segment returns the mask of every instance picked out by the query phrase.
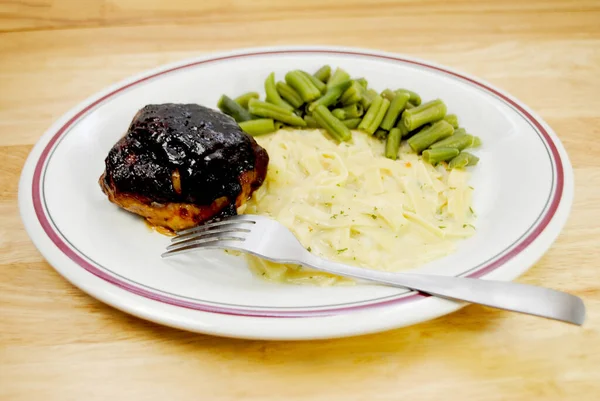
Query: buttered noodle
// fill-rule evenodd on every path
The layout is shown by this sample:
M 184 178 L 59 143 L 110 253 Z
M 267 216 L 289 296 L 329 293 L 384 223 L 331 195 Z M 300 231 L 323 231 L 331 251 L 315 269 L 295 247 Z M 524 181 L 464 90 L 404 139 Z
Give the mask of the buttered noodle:
M 408 269 L 448 254 L 454 250 L 456 239 L 468 237 L 474 233 L 471 199 L 473 189 L 468 184 L 468 173 L 463 170 L 446 171 L 442 166 L 434 167 L 424 162 L 407 148 L 400 149 L 400 160 L 394 161 L 384 157 L 384 143 L 363 133 L 354 132 L 352 143 L 336 143 L 319 130 L 281 130 L 276 133 L 256 138 L 257 142 L 266 149 L 270 157 L 267 178 L 262 186 L 247 204 L 244 213 L 266 215 L 276 219 L 290 229 L 304 246 L 316 255 L 332 260 L 363 267 L 388 271 L 397 271 Z M 250 268 L 257 274 L 274 281 L 299 283 L 306 282 L 324 285 L 332 284 L 342 279 L 296 266 L 274 264 L 248 255 Z

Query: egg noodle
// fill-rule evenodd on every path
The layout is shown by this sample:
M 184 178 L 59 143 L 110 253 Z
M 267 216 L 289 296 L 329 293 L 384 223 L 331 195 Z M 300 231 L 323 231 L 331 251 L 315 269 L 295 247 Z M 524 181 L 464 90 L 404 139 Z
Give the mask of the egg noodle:
M 266 180 L 245 207 L 244 213 L 264 215 L 274 218 L 291 230 L 305 247 L 314 254 L 330 260 L 362 267 L 387 271 L 398 271 L 408 269 L 446 255 L 454 250 L 457 239 L 469 237 L 476 231 L 472 224 L 475 218 L 471 206 L 473 188 L 468 185 L 469 173 L 464 170 L 447 170 L 442 166 L 435 167 L 422 161 L 420 157 L 403 144 L 397 161 L 384 158 L 384 142 L 360 132 L 353 132 L 353 142 L 338 143 L 319 130 L 281 130 L 275 133 L 257 137 L 257 142 L 268 151 L 270 159 Z M 279 282 L 308 283 L 327 285 L 349 281 L 328 274 L 297 266 L 276 264 L 253 256 L 248 256 L 249 266 L 254 273 L 267 279 Z

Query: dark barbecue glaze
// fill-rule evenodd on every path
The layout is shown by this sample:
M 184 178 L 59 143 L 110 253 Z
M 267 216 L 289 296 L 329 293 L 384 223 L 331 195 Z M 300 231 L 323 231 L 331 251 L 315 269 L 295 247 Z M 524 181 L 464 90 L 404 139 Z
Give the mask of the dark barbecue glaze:
M 105 181 L 108 186 L 110 180 L 117 191 L 136 195 L 158 203 L 177 202 L 199 205 L 209 205 L 218 198 L 226 196 L 232 207 L 243 188 L 239 178 L 242 173 L 256 169 L 257 177 L 251 187 L 258 188 L 264 180 L 269 155 L 251 137 L 243 132 L 232 118 L 215 110 L 195 104 L 162 104 L 145 106 L 135 116 L 125 136 L 110 151 L 105 161 L 106 167 Z M 172 174 L 177 170 L 180 176 L 181 187 L 179 191 L 174 190 Z

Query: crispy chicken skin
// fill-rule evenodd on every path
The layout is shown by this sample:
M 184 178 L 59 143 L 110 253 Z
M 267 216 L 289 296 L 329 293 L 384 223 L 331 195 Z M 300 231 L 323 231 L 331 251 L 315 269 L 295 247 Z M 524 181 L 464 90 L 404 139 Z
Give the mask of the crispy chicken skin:
M 194 104 L 161 104 L 144 106 L 135 116 L 125 136 L 116 143 L 105 160 L 105 170 L 98 182 L 110 201 L 129 211 L 145 217 L 151 225 L 164 227 L 177 231 L 192 227 L 212 218 L 236 213 L 236 208 L 242 205 L 264 181 L 269 160 L 266 151 L 256 143 L 254 139 L 243 132 L 232 118 L 215 110 Z

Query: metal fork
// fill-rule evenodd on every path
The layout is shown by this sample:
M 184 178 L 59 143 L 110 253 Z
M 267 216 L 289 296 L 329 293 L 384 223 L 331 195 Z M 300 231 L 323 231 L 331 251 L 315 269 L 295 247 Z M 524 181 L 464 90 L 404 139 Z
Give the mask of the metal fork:
M 307 251 L 287 228 L 273 219 L 256 215 L 239 215 L 178 232 L 162 257 L 167 257 L 202 249 L 230 249 L 249 253 L 273 262 L 295 264 L 338 275 L 361 279 L 414 290 L 444 298 L 478 304 L 500 309 L 544 317 L 574 324 L 581 325 L 585 319 L 585 306 L 580 298 L 566 293 L 550 289 L 517 283 L 457 277 L 384 272 L 345 265 L 320 258 Z

